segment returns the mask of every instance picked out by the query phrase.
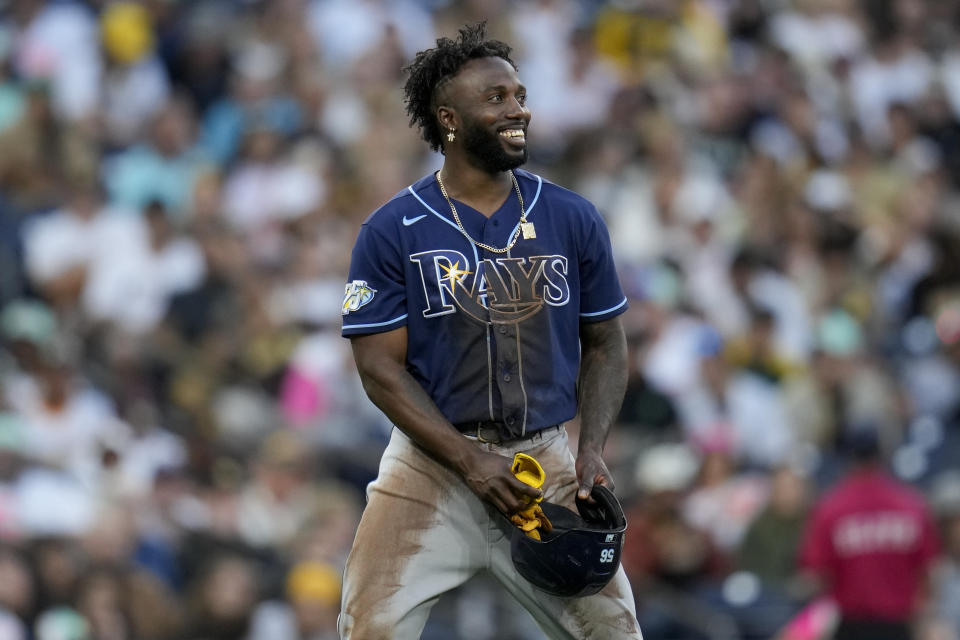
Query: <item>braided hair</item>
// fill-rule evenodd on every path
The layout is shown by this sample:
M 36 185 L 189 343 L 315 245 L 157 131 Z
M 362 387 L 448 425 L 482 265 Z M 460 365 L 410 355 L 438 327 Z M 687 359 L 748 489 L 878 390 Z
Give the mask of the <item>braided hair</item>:
M 442 133 L 435 116 L 437 91 L 447 81 L 457 74 L 466 63 L 473 59 L 489 57 L 498 57 L 505 60 L 517 70 L 517 66 L 509 56 L 512 48 L 504 42 L 486 39 L 486 21 L 460 28 L 457 41 L 446 37 L 437 39 L 436 47 L 418 52 L 412 63 L 402 70 L 408 75 L 404 88 L 404 99 L 411 126 L 415 125 L 421 130 L 422 136 L 434 151 L 440 150 L 442 143 Z

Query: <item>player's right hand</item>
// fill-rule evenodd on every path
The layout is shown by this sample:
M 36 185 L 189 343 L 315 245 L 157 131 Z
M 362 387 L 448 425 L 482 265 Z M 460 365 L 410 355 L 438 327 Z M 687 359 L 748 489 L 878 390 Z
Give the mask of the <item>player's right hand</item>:
M 477 450 L 463 475 L 465 482 L 478 497 L 490 503 L 508 517 L 529 506 L 530 500 L 536 500 L 542 496 L 541 490 L 530 486 L 516 478 L 511 469 L 512 459 L 494 453 Z

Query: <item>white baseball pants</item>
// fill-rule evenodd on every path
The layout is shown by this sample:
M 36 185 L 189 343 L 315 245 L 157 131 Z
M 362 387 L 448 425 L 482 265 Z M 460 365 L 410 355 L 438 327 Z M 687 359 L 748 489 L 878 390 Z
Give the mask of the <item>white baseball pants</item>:
M 489 571 L 530 614 L 550 640 L 641 640 L 631 588 L 622 566 L 614 579 L 597 595 L 565 600 L 538 590 L 517 573 L 510 558 L 510 524 L 491 506 L 481 501 L 454 472 L 441 465 L 395 428 L 381 461 L 377 479 L 368 486 L 368 500 L 346 566 L 339 630 L 342 640 L 419 640 L 431 608 L 442 594 L 463 584 L 480 571 Z M 512 459 L 519 450 L 536 458 L 547 472 L 543 499 L 575 509 L 576 482 L 575 465 L 563 427 L 520 442 L 499 445 L 477 442 L 478 446 Z

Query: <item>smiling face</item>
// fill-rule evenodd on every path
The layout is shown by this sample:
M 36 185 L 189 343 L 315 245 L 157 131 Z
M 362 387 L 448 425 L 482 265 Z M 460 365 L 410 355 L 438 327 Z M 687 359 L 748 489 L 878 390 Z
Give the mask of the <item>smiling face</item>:
M 445 144 L 445 152 L 449 154 L 460 146 L 471 164 L 489 173 L 502 172 L 522 165 L 527 159 L 526 131 L 531 117 L 530 111 L 526 108 L 526 89 L 520 82 L 516 71 L 505 59 L 495 57 L 470 60 L 449 83 L 441 89 L 438 112 L 441 128 L 445 130 L 455 129 L 458 141 Z

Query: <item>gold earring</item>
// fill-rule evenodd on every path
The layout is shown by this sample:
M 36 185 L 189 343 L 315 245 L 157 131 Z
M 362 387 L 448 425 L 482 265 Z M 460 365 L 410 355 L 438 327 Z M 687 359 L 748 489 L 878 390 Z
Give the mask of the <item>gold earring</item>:
M 452 143 L 455 139 L 455 129 L 451 128 L 448 133 L 447 136 L 447 140 Z

